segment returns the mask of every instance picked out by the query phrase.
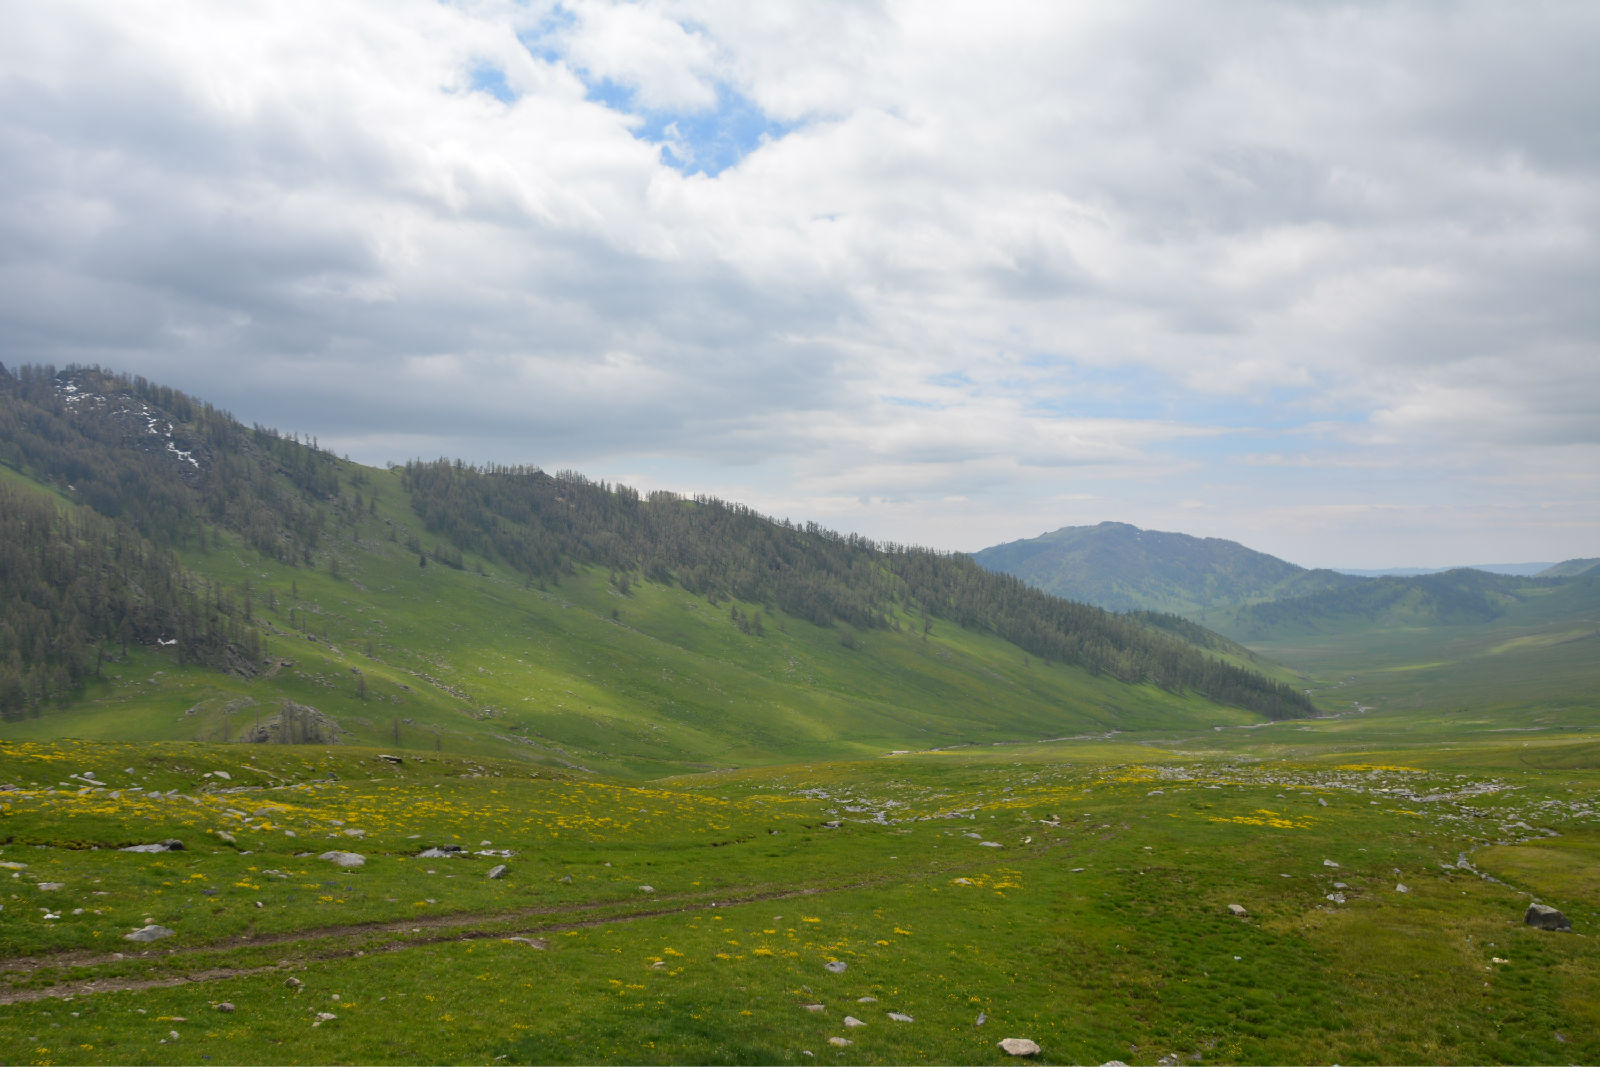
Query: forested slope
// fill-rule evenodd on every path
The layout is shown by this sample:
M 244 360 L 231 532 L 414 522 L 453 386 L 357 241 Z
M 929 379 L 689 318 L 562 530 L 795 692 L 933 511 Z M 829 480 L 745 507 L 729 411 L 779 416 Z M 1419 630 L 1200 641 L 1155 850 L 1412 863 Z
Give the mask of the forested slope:
M 1303 693 L 1210 655 L 1189 642 L 1129 619 L 1032 590 L 1015 579 L 986 572 L 964 557 L 771 520 L 737 504 L 596 484 L 574 473 L 418 461 L 392 472 L 373 471 L 261 426 L 247 428 L 212 406 L 146 381 L 92 369 L 0 371 L 0 464 L 19 474 L 15 530 L 7 539 L 9 631 L 0 630 L 0 665 L 10 665 L 11 708 L 33 710 L 72 691 L 125 642 L 158 649 L 175 640 L 178 662 L 251 673 L 273 634 L 302 633 L 327 606 L 286 595 L 287 614 L 278 611 L 279 590 L 251 588 L 257 577 L 304 569 L 340 579 L 340 568 L 410 550 L 419 566 L 514 572 L 525 589 L 550 588 L 601 567 L 625 596 L 632 583 L 682 591 L 727 609 L 727 622 L 754 639 L 787 618 L 833 631 L 846 651 L 867 634 L 914 629 L 988 634 L 1038 659 L 1123 683 L 1151 685 L 1276 717 L 1308 713 Z M 372 592 L 343 582 L 354 617 L 373 618 Z M 221 583 L 202 581 L 181 564 L 208 562 Z

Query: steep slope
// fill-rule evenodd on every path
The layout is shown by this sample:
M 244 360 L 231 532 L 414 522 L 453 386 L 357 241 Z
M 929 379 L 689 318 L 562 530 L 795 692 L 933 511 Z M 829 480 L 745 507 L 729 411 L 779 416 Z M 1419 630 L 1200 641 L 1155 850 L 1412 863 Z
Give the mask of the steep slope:
M 0 378 L 0 455 L 19 484 L 67 516 L 95 514 L 125 540 L 167 552 L 212 589 L 211 602 L 234 601 L 260 657 L 223 671 L 165 640 L 101 648 L 109 662 L 67 706 L 36 698 L 8 734 L 234 739 L 244 734 L 340 736 L 386 744 L 505 754 L 561 765 L 650 775 L 695 766 L 1057 735 L 1090 729 L 1243 721 L 1310 710 L 1301 693 L 1135 622 L 1046 596 L 957 557 L 776 523 L 722 501 L 651 498 L 570 476 L 435 463 L 382 472 L 346 462 L 148 383 L 95 372 L 27 370 Z
M 1152 610 L 1206 621 L 1207 613 L 1222 608 L 1356 586 L 1362 579 L 1325 570 L 1308 570 L 1231 541 L 1140 529 L 1124 523 L 1108 522 L 1088 527 L 1066 527 L 1038 537 L 995 546 L 972 555 L 983 568 L 1012 575 L 1051 594 L 1098 605 L 1112 611 Z

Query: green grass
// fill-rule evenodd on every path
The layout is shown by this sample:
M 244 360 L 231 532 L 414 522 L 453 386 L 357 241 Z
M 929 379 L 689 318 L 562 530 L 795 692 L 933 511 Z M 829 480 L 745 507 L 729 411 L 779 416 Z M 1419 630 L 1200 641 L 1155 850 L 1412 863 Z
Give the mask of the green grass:
M 713 771 L 653 781 L 604 780 L 460 754 L 411 754 L 397 767 L 358 747 L 17 742 L 0 745 L 1 862 L 17 863 L 0 933 L 0 1061 L 49 1063 L 479 1062 L 812 1063 L 1001 1062 L 1000 1037 L 1027 1036 L 1044 1046 L 1043 1062 L 1152 1062 L 1173 1052 L 1201 1063 L 1584 1062 L 1596 1059 L 1600 965 L 1586 946 L 1600 920 L 1593 810 L 1600 773 L 1582 752 L 1600 740 L 1595 733 L 1548 742 L 1549 771 L 1511 762 L 1521 748 L 1488 731 L 1442 751 L 1425 721 L 1374 718 L 1168 738 L 1008 745 Z M 1543 934 L 1520 924 L 1530 897 L 1562 907 L 1578 935 Z M 416 859 L 423 844 L 482 844 L 513 856 Z M 120 938 L 148 919 L 178 932 L 145 950 Z M 112 851 L 113 846 L 172 836 L 188 848 L 155 855 Z M 315 857 L 334 847 L 361 851 L 368 863 L 349 871 Z M 1454 865 L 1462 851 L 1497 883 Z M 1408 725 L 1424 741 L 1396 748 Z

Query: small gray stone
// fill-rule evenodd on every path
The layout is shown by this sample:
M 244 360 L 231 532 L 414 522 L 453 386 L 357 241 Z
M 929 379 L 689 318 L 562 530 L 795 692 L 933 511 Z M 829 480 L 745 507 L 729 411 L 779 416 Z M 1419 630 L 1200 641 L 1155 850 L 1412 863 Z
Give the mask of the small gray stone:
M 907 1023 L 914 1022 L 914 1017 L 908 1014 L 899 1012 L 887 1012 L 888 1018 L 894 1021 Z
M 55 891 L 65 888 L 65 883 L 57 882 L 40 882 L 37 887 L 43 891 Z
M 828 1040 L 830 1045 L 841 1047 L 848 1046 L 854 1043 L 849 1039 L 838 1036 L 831 1036 Z
M 975 1026 L 982 1026 L 986 1024 L 987 1020 L 987 1014 L 981 1011 L 975 1022 Z
M 230 1002 L 221 1002 L 215 1005 L 216 1010 L 223 1013 L 234 1013 L 236 1009 L 235 1005 Z
M 1248 913 L 1247 909 L 1236 903 L 1234 903 L 1227 906 L 1230 913 L 1237 917 L 1246 917 Z
M 647 885 L 638 885 L 638 891 L 644 893 L 652 893 L 656 892 L 653 886 Z
M 844 961 L 833 960 L 826 962 L 825 969 L 832 973 L 844 973 L 847 969 L 847 965 Z
M 818 1013 L 825 1011 L 825 1005 L 818 1003 L 801 1005 L 807 1012 Z
M 364 855 L 348 852 L 335 850 L 318 855 L 319 859 L 328 861 L 345 868 L 355 868 L 363 866 L 366 861 Z
M 848 1028 L 863 1027 L 867 1025 L 864 1021 L 858 1019 L 852 1016 L 844 1016 L 843 1025 Z
M 1410 888 L 1402 883 L 1398 883 L 1395 888 L 1395 892 L 1403 894 L 1410 892 Z
M 1346 903 L 1346 896 L 1341 892 L 1334 892 L 1326 895 L 1326 899 L 1336 904 L 1342 904 Z
M 499 879 L 503 877 L 508 869 L 507 865 L 502 864 L 492 867 L 487 873 L 488 879 Z
M 157 925 L 148 925 L 140 929 L 124 935 L 124 939 L 129 941 L 147 943 L 173 936 L 175 932 L 171 929 Z
M 1027 1056 L 1036 1055 L 1042 1051 L 1040 1046 L 1035 1042 L 1029 1039 L 1019 1038 L 1005 1038 L 998 1043 L 999 1047 L 1008 1054 L 1015 1056 Z
M 1571 922 L 1562 912 L 1550 906 L 1538 903 L 1530 903 L 1524 918 L 1525 924 L 1540 929 L 1561 932 L 1572 932 Z
M 523 936 L 514 936 L 504 939 L 507 941 L 521 943 L 526 945 L 531 948 L 536 949 L 543 950 L 547 948 L 547 943 L 544 939 L 531 938 Z

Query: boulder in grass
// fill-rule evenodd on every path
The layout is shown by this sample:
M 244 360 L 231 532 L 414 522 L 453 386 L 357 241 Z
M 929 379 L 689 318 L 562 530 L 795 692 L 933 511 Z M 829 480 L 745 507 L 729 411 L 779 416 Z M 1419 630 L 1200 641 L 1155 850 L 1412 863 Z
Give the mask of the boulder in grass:
M 152 924 L 124 935 L 124 939 L 134 942 L 145 943 L 153 942 L 174 935 L 176 931 L 159 925 Z
M 1572 932 L 1571 922 L 1562 912 L 1550 906 L 1538 903 L 1530 903 L 1524 918 L 1525 924 L 1540 929 L 1561 932 Z
M 167 839 L 163 842 L 128 846 L 120 849 L 120 851 L 142 853 L 156 853 L 172 851 L 183 851 L 185 847 L 182 841 L 175 839 Z
M 1233 916 L 1240 917 L 1248 917 L 1248 910 L 1238 903 L 1228 904 L 1228 910 Z
M 504 876 L 508 868 L 504 863 L 493 867 L 487 872 L 488 879 L 499 879 Z
M 847 965 L 844 961 L 832 960 L 825 963 L 825 969 L 832 973 L 844 973 L 847 969 Z
M 1030 1039 L 1018 1038 L 1005 1038 L 998 1043 L 999 1047 L 1008 1054 L 1015 1056 L 1030 1056 L 1039 1054 L 1042 1050 L 1038 1044 Z
M 343 868 L 355 868 L 363 866 L 366 861 L 365 857 L 360 854 L 335 850 L 318 855 L 319 859 L 331 862 Z

